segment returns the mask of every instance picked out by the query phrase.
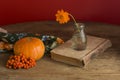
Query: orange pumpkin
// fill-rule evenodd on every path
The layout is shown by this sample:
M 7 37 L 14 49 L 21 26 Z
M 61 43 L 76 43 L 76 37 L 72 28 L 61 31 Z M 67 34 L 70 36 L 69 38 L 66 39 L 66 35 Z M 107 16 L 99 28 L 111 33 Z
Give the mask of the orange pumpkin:
M 14 45 L 14 49 L 12 50 L 14 50 L 14 54 L 18 55 L 22 53 L 23 55 L 24 53 L 25 57 L 30 58 L 34 58 L 32 59 L 39 60 L 41 57 L 42 59 L 43 54 L 44 56 L 45 48 L 44 44 L 40 39 L 33 37 L 26 37 L 24 38 L 23 38 L 17 41 Z

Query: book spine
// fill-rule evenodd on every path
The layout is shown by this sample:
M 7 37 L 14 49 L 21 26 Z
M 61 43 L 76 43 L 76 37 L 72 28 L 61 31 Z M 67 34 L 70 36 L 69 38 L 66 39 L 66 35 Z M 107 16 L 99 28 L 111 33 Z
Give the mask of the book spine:
M 100 44 L 95 48 L 95 49 L 90 52 L 85 56 L 83 57 L 82 61 L 84 66 L 86 66 L 94 57 L 103 52 L 108 48 L 112 46 L 112 42 L 111 44 L 110 40 L 105 40 Z

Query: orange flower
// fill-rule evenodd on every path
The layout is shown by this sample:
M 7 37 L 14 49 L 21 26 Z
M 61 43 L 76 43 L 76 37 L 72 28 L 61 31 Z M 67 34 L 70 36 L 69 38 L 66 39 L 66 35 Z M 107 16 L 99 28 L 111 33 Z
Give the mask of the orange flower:
M 61 24 L 67 23 L 70 20 L 70 17 L 72 18 L 76 25 L 77 22 L 76 21 L 75 18 L 70 13 L 64 11 L 62 8 L 61 10 L 58 10 L 55 16 L 56 16 L 56 21 L 58 21 Z M 70 16 L 70 17 L 69 16 Z
M 73 20 L 75 25 L 79 32 L 80 32 L 78 25 L 74 17 L 74 16 L 67 12 L 66 12 L 62 9 L 60 10 L 58 10 L 55 16 L 56 16 L 56 21 L 57 21 L 61 24 L 67 23 L 70 19 L 70 16 Z
M 56 22 L 57 21 L 61 24 L 67 23 L 70 19 L 69 17 L 69 13 L 64 11 L 65 10 L 58 10 L 56 16 L 55 14 L 56 18 Z

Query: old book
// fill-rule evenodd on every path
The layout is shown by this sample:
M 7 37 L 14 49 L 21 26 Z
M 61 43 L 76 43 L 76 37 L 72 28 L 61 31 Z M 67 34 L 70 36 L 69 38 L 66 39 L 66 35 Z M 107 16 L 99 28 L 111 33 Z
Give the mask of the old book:
M 51 51 L 51 58 L 57 61 L 63 62 L 68 64 L 77 66 L 82 67 L 88 64 L 92 58 L 96 56 L 98 54 L 103 52 L 108 48 L 112 46 L 110 45 L 112 45 L 110 40 L 102 38 L 91 36 L 87 36 L 87 40 L 88 40 L 87 44 L 87 48 L 85 50 L 79 51 L 75 50 L 70 47 L 72 43 L 71 44 L 71 40 L 69 40 L 63 44 L 59 46 L 52 50 Z

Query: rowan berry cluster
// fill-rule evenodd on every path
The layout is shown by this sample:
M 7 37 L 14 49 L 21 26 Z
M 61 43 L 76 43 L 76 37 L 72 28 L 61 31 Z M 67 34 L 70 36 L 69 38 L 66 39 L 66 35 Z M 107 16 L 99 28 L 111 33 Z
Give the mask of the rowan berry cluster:
M 14 55 L 10 56 L 7 62 L 6 67 L 10 69 L 12 68 L 13 69 L 21 69 L 19 68 L 28 69 L 34 67 L 36 65 L 36 61 L 35 60 L 31 58 L 27 58 L 22 54 L 18 55 Z

